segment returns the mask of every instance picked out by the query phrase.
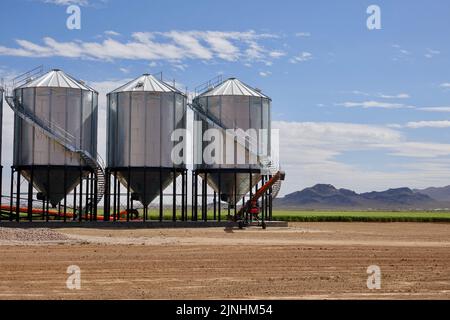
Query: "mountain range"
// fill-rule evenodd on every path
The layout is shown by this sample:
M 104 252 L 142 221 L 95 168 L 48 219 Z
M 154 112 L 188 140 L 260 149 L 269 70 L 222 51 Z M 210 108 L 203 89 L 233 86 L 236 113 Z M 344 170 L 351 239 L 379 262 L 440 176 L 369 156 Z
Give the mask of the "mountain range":
M 439 188 L 434 187 L 423 189 L 411 189 L 406 187 L 389 189 L 384 191 L 376 191 L 361 193 L 357 193 L 351 190 L 342 188 L 338 189 L 329 184 L 316 184 L 318 185 L 288 194 L 285 197 L 274 199 L 274 207 L 278 208 L 305 209 L 350 209 L 381 210 L 386 209 L 390 210 L 397 209 L 402 210 L 411 209 L 415 210 L 422 209 L 437 209 L 450 208 L 450 186 Z

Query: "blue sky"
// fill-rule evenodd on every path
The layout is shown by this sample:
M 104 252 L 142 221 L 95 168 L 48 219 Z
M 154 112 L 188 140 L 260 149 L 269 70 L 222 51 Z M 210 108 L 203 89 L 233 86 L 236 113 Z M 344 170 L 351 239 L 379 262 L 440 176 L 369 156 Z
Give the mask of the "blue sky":
M 22 72 L 42 64 L 48 69 L 57 67 L 89 83 L 103 95 L 128 80 L 146 72 L 154 73 L 162 71 L 166 79 L 176 79 L 179 84 L 191 90 L 197 85 L 217 75 L 234 76 L 262 90 L 272 98 L 274 127 L 280 128 L 281 160 L 288 175 L 283 194 L 317 183 L 329 183 L 359 191 L 377 190 L 403 186 L 416 187 L 439 186 L 450 184 L 450 24 L 450 3 L 446 1 L 238 1 L 174 1 L 170 2 L 102 0 L 3 0 L 0 15 L 0 77 L 8 79 Z M 373 3 L 381 8 L 382 30 L 368 30 L 366 9 Z M 81 30 L 66 29 L 68 4 L 79 4 L 81 9 Z M 5 109 L 5 131 L 12 125 L 10 111 Z M 98 141 L 104 141 L 104 121 L 100 121 Z M 5 132 L 4 149 L 11 147 L 12 137 Z M 104 113 L 104 96 L 100 101 L 101 117 Z M 3 165 L 10 166 L 7 149 Z

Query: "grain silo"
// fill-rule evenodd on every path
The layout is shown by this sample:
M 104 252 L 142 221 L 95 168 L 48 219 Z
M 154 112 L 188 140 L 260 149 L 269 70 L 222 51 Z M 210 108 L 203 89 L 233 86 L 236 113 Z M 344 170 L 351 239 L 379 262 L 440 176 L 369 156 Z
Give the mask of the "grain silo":
M 145 74 L 108 93 L 107 99 L 107 173 L 113 177 L 112 185 L 108 185 L 107 201 L 105 210 L 107 215 L 111 212 L 114 220 L 120 218 L 120 212 L 126 212 L 128 221 L 131 211 L 137 216 L 137 212 L 133 205 L 134 200 L 139 201 L 143 207 L 142 217 L 144 221 L 148 219 L 148 205 L 159 196 L 159 220 L 163 219 L 164 196 L 162 191 L 172 184 L 172 201 L 164 205 L 172 205 L 172 219 L 176 220 L 177 195 L 181 197 L 181 220 L 186 218 L 186 190 L 187 184 L 185 163 L 179 164 L 174 164 L 171 158 L 171 152 L 175 142 L 170 138 L 174 129 L 186 129 L 186 96 L 174 87 L 150 74 Z M 121 206 L 121 184 L 126 189 L 126 206 Z M 176 189 L 176 178 L 182 175 L 181 194 Z M 111 183 L 111 179 L 107 178 L 107 182 Z
M 49 204 L 55 209 L 64 199 L 64 214 L 66 214 L 66 207 L 67 195 L 79 185 L 78 196 L 74 193 L 72 216 L 78 216 L 80 220 L 85 213 L 87 218 L 92 219 L 96 213 L 97 204 L 102 197 L 103 175 L 103 169 L 97 157 L 97 131 L 98 93 L 81 81 L 77 80 L 60 70 L 54 69 L 34 79 L 30 79 L 15 89 L 12 97 L 8 97 L 7 101 L 15 113 L 14 128 L 14 149 L 12 173 L 17 172 L 17 187 L 15 200 L 17 213 L 16 218 L 19 219 L 20 191 L 20 174 L 29 181 L 28 196 L 29 218 L 31 214 L 33 187 L 38 191 L 36 199 L 43 202 L 43 216 L 49 217 Z
M 208 204 L 207 185 L 214 191 L 214 217 L 216 210 L 217 202 L 216 195 L 218 195 L 219 219 L 220 221 L 220 202 L 225 202 L 228 206 L 228 214 L 232 208 L 236 215 L 236 208 L 241 200 L 245 203 L 244 199 L 247 194 L 251 197 L 253 192 L 257 192 L 259 183 L 264 184 L 276 170 L 267 172 L 267 167 L 272 165 L 270 161 L 271 99 L 260 91 L 247 85 L 235 78 L 230 78 L 208 89 L 193 99 L 192 106 L 195 113 L 195 119 L 201 123 L 201 127 L 195 132 L 194 143 L 194 157 L 196 157 L 193 175 L 193 216 L 197 217 L 198 197 L 198 176 L 202 179 L 200 190 L 201 197 L 202 219 L 206 220 Z M 227 129 L 239 129 L 246 133 L 250 129 L 255 129 L 258 133 L 256 138 L 248 136 L 244 144 L 240 144 L 236 138 L 232 152 L 237 153 L 243 150 L 248 161 L 250 155 L 256 158 L 256 162 L 241 163 L 234 155 L 234 161 L 226 161 L 227 155 L 230 151 L 225 145 L 225 133 Z M 212 128 L 221 129 L 224 133 L 223 146 L 220 157 L 222 161 L 218 163 L 211 163 L 205 159 L 205 151 L 209 141 L 205 142 L 204 132 Z M 271 195 L 267 195 L 265 208 L 271 208 Z

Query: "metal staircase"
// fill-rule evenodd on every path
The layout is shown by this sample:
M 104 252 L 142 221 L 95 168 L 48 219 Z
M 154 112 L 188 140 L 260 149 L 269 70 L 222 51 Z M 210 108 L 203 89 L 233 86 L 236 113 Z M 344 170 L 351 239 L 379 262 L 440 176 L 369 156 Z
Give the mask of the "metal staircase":
M 105 180 L 104 163 L 100 156 L 94 157 L 86 151 L 76 147 L 75 137 L 57 125 L 47 120 L 40 119 L 23 107 L 14 97 L 8 96 L 6 100 L 8 104 L 14 112 L 17 115 L 31 125 L 39 130 L 51 139 L 57 142 L 69 151 L 78 154 L 82 160 L 83 159 L 86 165 L 94 169 L 97 180 L 97 192 L 99 196 L 97 198 L 97 204 L 101 201 L 105 192 Z M 94 199 L 90 199 L 86 207 L 82 211 L 84 212 L 94 204 Z
M 221 130 L 224 130 L 227 135 L 231 135 L 225 130 L 230 129 L 223 126 L 219 119 L 208 113 L 198 104 L 196 100 L 194 100 L 190 103 L 188 105 L 194 113 L 198 114 L 201 118 L 209 124 Z M 266 155 L 261 153 L 256 154 L 260 167 L 261 165 L 261 173 L 273 176 L 281 169 L 270 157 Z M 238 136 L 237 142 L 251 153 L 255 150 L 259 150 L 257 147 L 257 142 L 252 137 L 238 130 L 235 131 L 237 138 Z M 282 181 L 278 180 L 272 187 L 272 197 L 275 198 L 278 194 L 281 188 Z

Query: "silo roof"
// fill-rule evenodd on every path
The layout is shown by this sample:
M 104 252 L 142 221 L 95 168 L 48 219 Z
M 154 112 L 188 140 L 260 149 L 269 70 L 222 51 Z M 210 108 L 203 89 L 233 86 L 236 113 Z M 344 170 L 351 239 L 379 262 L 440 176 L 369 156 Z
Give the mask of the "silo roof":
M 58 69 L 53 69 L 43 75 L 20 86 L 19 88 L 28 88 L 43 87 L 64 88 L 68 88 L 92 91 L 96 92 L 96 91 L 81 81 L 77 80 L 71 76 L 62 71 Z
M 247 85 L 235 78 L 230 78 L 213 88 L 199 95 L 202 96 L 248 96 L 266 98 L 271 99 L 258 90 Z
M 145 74 L 129 82 L 114 90 L 109 93 L 130 92 L 174 92 L 182 94 L 180 91 L 173 87 L 163 81 L 159 80 L 152 75 L 148 74 Z

